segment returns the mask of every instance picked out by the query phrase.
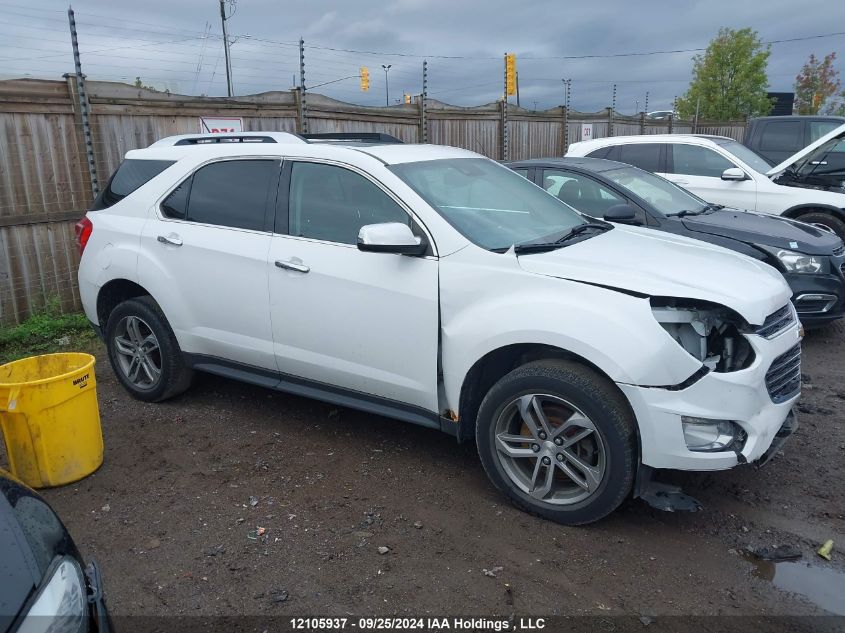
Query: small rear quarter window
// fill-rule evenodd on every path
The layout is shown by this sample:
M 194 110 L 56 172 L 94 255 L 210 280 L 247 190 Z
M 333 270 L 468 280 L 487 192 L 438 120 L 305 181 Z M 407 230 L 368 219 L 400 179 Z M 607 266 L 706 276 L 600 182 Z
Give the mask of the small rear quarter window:
M 122 162 L 111 178 L 106 186 L 100 193 L 95 200 L 91 210 L 99 210 L 107 208 L 115 204 L 145 184 L 173 164 L 176 161 L 157 160 L 127 159 Z

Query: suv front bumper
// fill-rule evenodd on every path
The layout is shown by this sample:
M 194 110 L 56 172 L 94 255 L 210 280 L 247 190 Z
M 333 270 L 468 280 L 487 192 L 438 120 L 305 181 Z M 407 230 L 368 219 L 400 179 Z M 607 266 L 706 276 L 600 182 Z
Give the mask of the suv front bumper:
M 753 363 L 746 369 L 728 373 L 711 372 L 690 386 L 679 390 L 617 383 L 631 404 L 638 423 L 641 449 L 641 463 L 654 468 L 705 471 L 729 469 L 741 463 L 766 460 L 779 449 L 790 433 L 783 436 L 782 429 L 801 393 L 796 393 L 784 402 L 773 402 L 766 385 L 766 374 L 775 359 L 793 347 L 800 338 L 800 327 L 797 323 L 770 340 L 754 335 L 747 336 L 756 355 Z M 688 450 L 681 423 L 681 416 L 697 417 L 733 421 L 745 431 L 747 437 L 741 450 L 729 449 L 718 452 L 697 452 Z
M 838 269 L 836 274 L 808 274 L 784 273 L 783 275 L 793 293 L 792 301 L 795 305 L 800 321 L 807 327 L 817 327 L 836 320 L 842 318 L 845 313 L 845 279 Z M 815 301 L 808 299 L 814 295 L 827 297 L 827 300 Z

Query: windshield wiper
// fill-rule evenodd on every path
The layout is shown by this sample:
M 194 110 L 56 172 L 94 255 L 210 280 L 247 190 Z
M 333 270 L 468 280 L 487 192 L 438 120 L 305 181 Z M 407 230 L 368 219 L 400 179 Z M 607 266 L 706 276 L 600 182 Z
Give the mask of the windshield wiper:
M 564 247 L 569 241 L 585 232 L 590 230 L 605 231 L 612 229 L 612 225 L 607 223 L 587 222 L 573 228 L 554 241 L 544 242 L 527 242 L 514 245 L 514 249 L 517 254 L 524 253 L 544 252 Z
M 722 205 L 711 203 L 707 203 L 703 208 L 696 210 L 683 210 L 671 215 L 674 217 L 678 217 L 681 218 L 686 216 L 699 215 L 703 214 L 706 212 L 719 210 L 725 207 Z

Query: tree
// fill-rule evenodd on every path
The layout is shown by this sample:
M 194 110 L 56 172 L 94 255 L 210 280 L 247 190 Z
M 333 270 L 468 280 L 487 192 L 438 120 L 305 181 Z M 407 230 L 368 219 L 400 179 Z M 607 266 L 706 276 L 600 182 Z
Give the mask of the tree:
M 831 52 L 820 61 L 812 53 L 796 78 L 794 86 L 795 94 L 795 109 L 798 114 L 817 114 L 821 112 L 833 113 L 838 104 L 827 101 L 836 94 L 840 87 L 838 72 L 833 66 L 836 56 L 836 52 Z
M 774 102 L 767 95 L 768 80 L 766 72 L 770 50 L 770 46 L 764 46 L 756 32 L 749 28 L 738 29 L 721 28 L 716 38 L 711 41 L 703 55 L 696 55 L 693 59 L 693 77 L 686 93 L 678 102 L 678 110 L 681 117 L 688 118 L 694 116 L 698 104 L 700 117 L 713 120 L 728 120 L 768 114 Z

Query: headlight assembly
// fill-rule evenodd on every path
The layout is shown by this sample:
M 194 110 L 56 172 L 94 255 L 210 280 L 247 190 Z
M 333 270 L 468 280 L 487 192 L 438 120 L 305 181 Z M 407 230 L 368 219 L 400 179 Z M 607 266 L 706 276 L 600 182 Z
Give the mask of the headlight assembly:
M 775 255 L 787 272 L 814 274 L 822 272 L 824 265 L 823 258 L 818 256 L 814 256 L 783 249 L 775 251 Z
M 87 617 L 87 592 L 83 573 L 78 563 L 73 558 L 65 557 L 58 563 L 49 579 L 42 586 L 37 597 L 27 613 L 19 628 L 17 633 L 76 633 L 85 630 Z
M 753 351 L 745 336 L 739 330 L 747 326 L 741 318 L 728 308 L 714 304 L 662 297 L 656 297 L 651 300 L 653 315 L 668 334 L 687 352 L 699 361 L 711 371 L 720 372 L 736 371 L 747 367 L 753 359 Z

